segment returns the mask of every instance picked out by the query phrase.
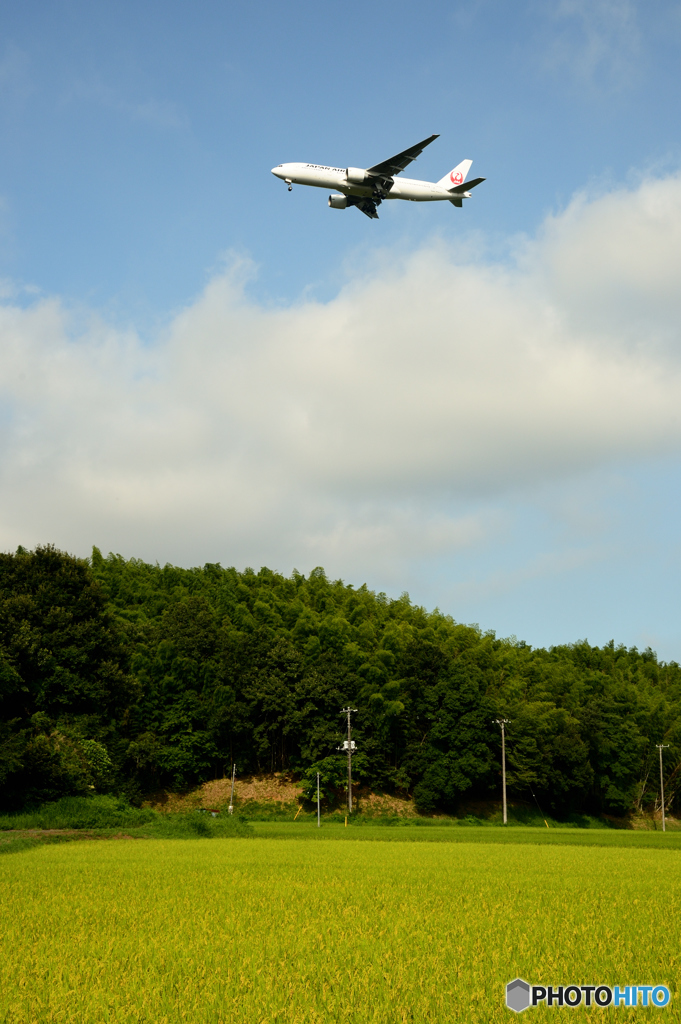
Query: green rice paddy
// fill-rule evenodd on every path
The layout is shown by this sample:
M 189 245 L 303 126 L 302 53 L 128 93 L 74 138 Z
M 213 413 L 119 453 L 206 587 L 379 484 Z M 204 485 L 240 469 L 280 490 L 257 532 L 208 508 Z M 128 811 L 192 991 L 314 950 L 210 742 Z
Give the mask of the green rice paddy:
M 646 834 L 613 833 L 583 832 L 579 843 L 565 834 L 560 845 L 538 830 L 356 828 L 257 825 L 254 838 L 85 842 L 40 847 L 0 858 L 0 1020 L 3 1024 L 127 1022 L 213 1024 L 320 1024 L 330 1022 L 489 1022 L 516 1019 L 504 1006 L 504 984 L 518 975 L 535 984 L 668 984 L 673 996 L 665 1009 L 528 1009 L 525 1019 L 534 1021 L 568 1014 L 681 1021 L 678 979 L 681 960 L 681 859 L 676 835 Z

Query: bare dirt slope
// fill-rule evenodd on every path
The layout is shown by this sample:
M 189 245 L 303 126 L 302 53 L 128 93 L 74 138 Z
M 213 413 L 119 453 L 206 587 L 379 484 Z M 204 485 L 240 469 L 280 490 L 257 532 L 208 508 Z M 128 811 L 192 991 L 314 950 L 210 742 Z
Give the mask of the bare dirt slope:
M 303 801 L 303 788 L 301 783 L 293 780 L 285 772 L 235 779 L 234 800 L 235 807 L 248 813 L 249 808 L 289 809 L 294 816 Z M 161 792 L 153 795 L 144 805 L 162 812 L 173 813 L 201 808 L 219 810 L 227 808 L 230 801 L 231 777 L 205 783 L 190 792 L 182 793 Z M 371 792 L 368 788 L 359 787 L 354 793 L 355 809 L 367 817 L 386 817 L 415 818 L 419 816 L 412 799 L 406 795 L 391 795 Z M 501 802 L 497 800 L 463 802 L 458 809 L 458 817 L 473 816 L 481 820 L 501 819 Z M 624 818 L 604 817 L 616 828 L 648 830 L 661 830 L 661 822 L 659 813 L 654 817 L 640 815 Z M 515 811 L 533 811 L 532 804 L 509 800 L 509 816 L 513 818 Z M 667 828 L 671 831 L 681 828 L 681 821 L 667 815 Z M 431 819 L 446 819 L 448 815 L 428 814 Z
M 164 812 L 176 812 L 202 808 L 218 810 L 228 806 L 230 801 L 231 777 L 207 782 L 194 790 L 185 794 L 161 793 L 155 794 L 145 805 Z M 302 796 L 302 787 L 300 783 L 293 782 L 284 774 L 276 773 L 272 775 L 235 779 L 234 798 L 235 805 L 242 805 L 248 802 L 267 803 L 297 803 Z
M 235 780 L 234 797 L 235 806 L 242 807 L 247 804 L 265 804 L 298 805 L 304 796 L 301 783 L 293 781 L 284 772 L 268 775 L 247 777 Z M 143 805 L 165 812 L 185 811 L 200 808 L 219 810 L 228 806 L 230 801 L 231 778 L 224 778 L 205 783 L 191 792 L 180 794 L 162 792 L 156 794 Z M 417 816 L 413 803 L 409 797 L 399 797 L 373 793 L 359 789 L 357 796 L 357 804 L 363 813 L 371 815 L 397 815 L 404 817 Z

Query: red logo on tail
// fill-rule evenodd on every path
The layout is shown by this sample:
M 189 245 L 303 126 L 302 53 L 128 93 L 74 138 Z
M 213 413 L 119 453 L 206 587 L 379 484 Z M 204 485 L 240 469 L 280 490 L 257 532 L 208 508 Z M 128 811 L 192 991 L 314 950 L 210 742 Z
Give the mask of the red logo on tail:
M 459 171 L 455 172 L 453 170 L 450 174 L 450 179 L 454 185 L 458 185 L 463 183 L 463 174 Z

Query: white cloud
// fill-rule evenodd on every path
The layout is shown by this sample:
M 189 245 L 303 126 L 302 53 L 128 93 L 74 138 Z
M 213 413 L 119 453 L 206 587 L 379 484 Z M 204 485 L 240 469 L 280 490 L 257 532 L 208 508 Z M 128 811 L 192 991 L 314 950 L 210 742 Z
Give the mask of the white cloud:
M 162 560 L 268 564 L 286 571 L 326 562 L 345 574 L 366 575 L 371 567 L 396 581 L 404 563 L 479 545 L 506 528 L 488 502 L 512 490 L 584 472 L 613 461 L 642 458 L 681 450 L 681 359 L 678 272 L 681 254 L 681 178 L 671 177 L 590 199 L 579 197 L 524 247 L 514 266 L 465 263 L 437 242 L 356 279 L 328 303 L 305 302 L 288 309 L 263 309 L 245 299 L 236 271 L 218 275 L 152 346 L 94 316 L 77 318 L 54 299 L 28 309 L 0 306 L 0 548 L 49 540 L 85 552 L 90 543 Z
M 679 288 L 679 255 L 681 251 L 681 188 L 679 178 L 675 177 L 644 181 L 634 190 L 619 188 L 590 201 L 584 196 L 578 196 L 561 216 L 548 219 L 543 228 L 540 246 L 533 251 L 534 258 L 540 257 L 553 300 L 565 310 L 572 326 L 581 325 L 602 340 L 612 339 L 616 346 L 638 347 L 649 354 L 653 345 L 680 354 L 681 292 Z

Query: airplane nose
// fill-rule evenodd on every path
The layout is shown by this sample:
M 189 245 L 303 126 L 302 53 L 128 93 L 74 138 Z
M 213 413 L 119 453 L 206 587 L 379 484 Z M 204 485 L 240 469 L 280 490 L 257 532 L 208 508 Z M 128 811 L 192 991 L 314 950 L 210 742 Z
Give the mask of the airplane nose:
M 283 173 L 281 165 L 278 166 L 273 168 L 272 167 L 271 173 L 279 178 L 283 177 Z

